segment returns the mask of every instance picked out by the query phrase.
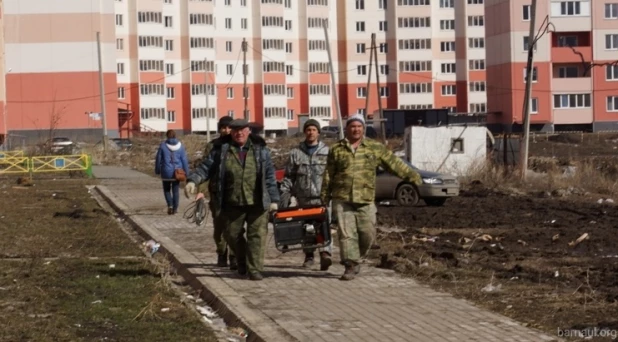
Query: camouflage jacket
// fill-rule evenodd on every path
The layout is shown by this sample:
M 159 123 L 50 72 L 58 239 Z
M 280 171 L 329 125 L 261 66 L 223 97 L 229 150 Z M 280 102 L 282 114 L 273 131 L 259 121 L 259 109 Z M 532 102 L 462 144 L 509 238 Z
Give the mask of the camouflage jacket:
M 331 147 L 327 160 L 327 169 L 324 174 L 321 192 L 322 203 L 328 203 L 330 199 L 360 204 L 371 203 L 375 202 L 376 172 L 379 165 L 392 174 L 406 181 L 419 185 L 421 181 L 420 175 L 396 156 L 382 144 L 365 137 L 355 152 L 347 139 L 340 140 Z
M 231 136 L 229 135 L 218 139 L 213 140 L 213 147 L 208 155 L 205 156 L 202 162 L 187 178 L 187 182 L 192 182 L 199 185 L 211 179 L 216 180 L 214 184 L 214 200 L 218 208 L 223 208 L 223 204 L 225 196 L 224 192 L 226 179 L 225 159 L 234 157 L 230 150 L 232 142 Z M 248 139 L 251 139 L 253 154 L 257 164 L 256 185 L 255 191 L 259 193 L 264 210 L 268 210 L 271 203 L 278 203 L 280 199 L 275 177 L 275 172 L 270 153 L 265 141 L 259 136 L 251 134 Z M 247 158 L 251 157 L 247 154 Z
M 299 146 L 290 151 L 289 159 L 285 169 L 285 176 L 282 182 L 280 189 L 282 193 L 289 193 L 295 197 L 300 205 L 308 205 L 313 202 L 319 202 L 323 176 L 326 166 L 329 149 L 327 145 L 320 141 L 315 151 L 310 155 L 307 149 L 305 142 L 301 142 Z

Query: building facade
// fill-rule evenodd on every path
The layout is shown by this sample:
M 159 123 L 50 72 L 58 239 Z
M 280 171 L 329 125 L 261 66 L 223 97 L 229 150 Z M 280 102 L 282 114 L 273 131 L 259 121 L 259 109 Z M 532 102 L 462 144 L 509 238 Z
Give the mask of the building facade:
M 218 117 L 225 115 L 241 117 L 247 112 L 249 119 L 263 124 L 267 131 L 284 132 L 298 127 L 299 115 L 307 115 L 327 122 L 336 120 L 334 95 L 337 90 L 342 116 L 357 113 L 373 114 L 378 108 L 378 92 L 383 108 L 448 108 L 454 112 L 481 112 L 486 110 L 484 8 L 482 0 L 215 0 L 94 0 L 34 1 L 4 0 L 2 15 L 4 36 L 6 95 L 8 130 L 16 134 L 43 129 L 50 125 L 49 113 L 62 112 L 60 128 L 78 130 L 101 129 L 96 117 L 84 113 L 100 112 L 95 33 L 102 32 L 108 129 L 112 131 L 162 131 L 174 129 L 188 133 L 215 130 Z M 376 85 L 375 69 L 369 66 L 371 33 L 375 33 L 380 87 Z M 336 85 L 332 89 L 327 48 L 323 25 L 327 26 Z
M 113 4 L 104 0 L 70 0 L 58 1 L 32 0 L 25 3 L 19 0 L 3 0 L 1 4 L 2 38 L 0 46 L 3 58 L 0 68 L 2 75 L 2 119 L 0 123 L 0 132 L 11 131 L 13 136 L 24 138 L 31 137 L 46 138 L 52 135 L 63 135 L 67 130 L 76 135 L 88 135 L 92 132 L 101 132 L 102 122 L 99 116 L 90 113 L 100 113 L 99 71 L 97 53 L 97 32 L 100 32 L 103 60 L 103 71 L 106 105 L 108 112 L 108 130 L 113 133 L 118 131 L 116 80 L 114 9 Z
M 534 49 L 531 106 L 531 128 L 538 130 L 618 130 L 618 41 L 618 3 L 614 0 L 600 0 L 558 1 L 538 1 L 535 33 L 540 29 L 543 34 L 538 40 Z M 485 0 L 487 48 L 487 81 L 488 111 L 497 113 L 491 117 L 492 122 L 507 125 L 522 123 L 526 65 L 528 55 L 531 0 Z M 546 23 L 549 23 L 549 30 L 544 30 Z

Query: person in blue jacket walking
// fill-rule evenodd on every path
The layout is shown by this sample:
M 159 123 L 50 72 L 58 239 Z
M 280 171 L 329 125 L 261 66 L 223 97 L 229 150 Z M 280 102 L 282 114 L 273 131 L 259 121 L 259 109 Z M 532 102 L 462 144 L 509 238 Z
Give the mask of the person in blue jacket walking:
M 189 175 L 189 169 L 188 160 L 185 149 L 181 142 L 177 140 L 175 130 L 168 130 L 166 134 L 167 139 L 161 143 L 157 152 L 155 163 L 155 174 L 161 176 L 165 198 L 168 209 L 168 214 L 172 215 L 177 213 L 179 205 L 179 188 L 180 182 L 175 177 L 175 170 L 180 169 L 184 170 L 185 174 Z

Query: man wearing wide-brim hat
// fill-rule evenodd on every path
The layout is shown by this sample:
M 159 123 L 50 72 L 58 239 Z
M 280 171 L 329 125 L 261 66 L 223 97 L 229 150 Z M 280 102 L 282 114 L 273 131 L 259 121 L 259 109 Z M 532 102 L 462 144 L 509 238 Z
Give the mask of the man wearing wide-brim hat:
M 200 165 L 188 176 L 185 194 L 189 198 L 191 193 L 195 193 L 196 186 L 210 179 L 215 177 L 219 180 L 215 189 L 215 200 L 222 210 L 222 216 L 225 217 L 226 235 L 229 247 L 233 249 L 237 259 L 238 274 L 244 275 L 248 273 L 251 280 L 263 280 L 263 265 L 268 223 L 268 212 L 277 210 L 280 199 L 275 177 L 275 171 L 271 156 L 264 139 L 259 136 L 250 133 L 249 124 L 245 119 L 237 119 L 230 122 L 231 133 L 216 143 Z M 247 224 L 245 240 L 245 223 Z

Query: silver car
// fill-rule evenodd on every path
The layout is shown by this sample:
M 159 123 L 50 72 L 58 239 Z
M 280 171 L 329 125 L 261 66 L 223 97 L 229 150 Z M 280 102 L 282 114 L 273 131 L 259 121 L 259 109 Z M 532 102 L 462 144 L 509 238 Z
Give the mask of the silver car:
M 404 206 L 413 206 L 418 204 L 419 200 L 423 200 L 428 206 L 442 206 L 448 198 L 458 196 L 460 189 L 460 185 L 456 177 L 450 175 L 421 170 L 404 160 L 405 163 L 419 173 L 422 179 L 422 184 L 418 186 L 404 181 L 380 168 L 377 169 L 376 186 L 376 200 L 396 199 L 399 205 Z

